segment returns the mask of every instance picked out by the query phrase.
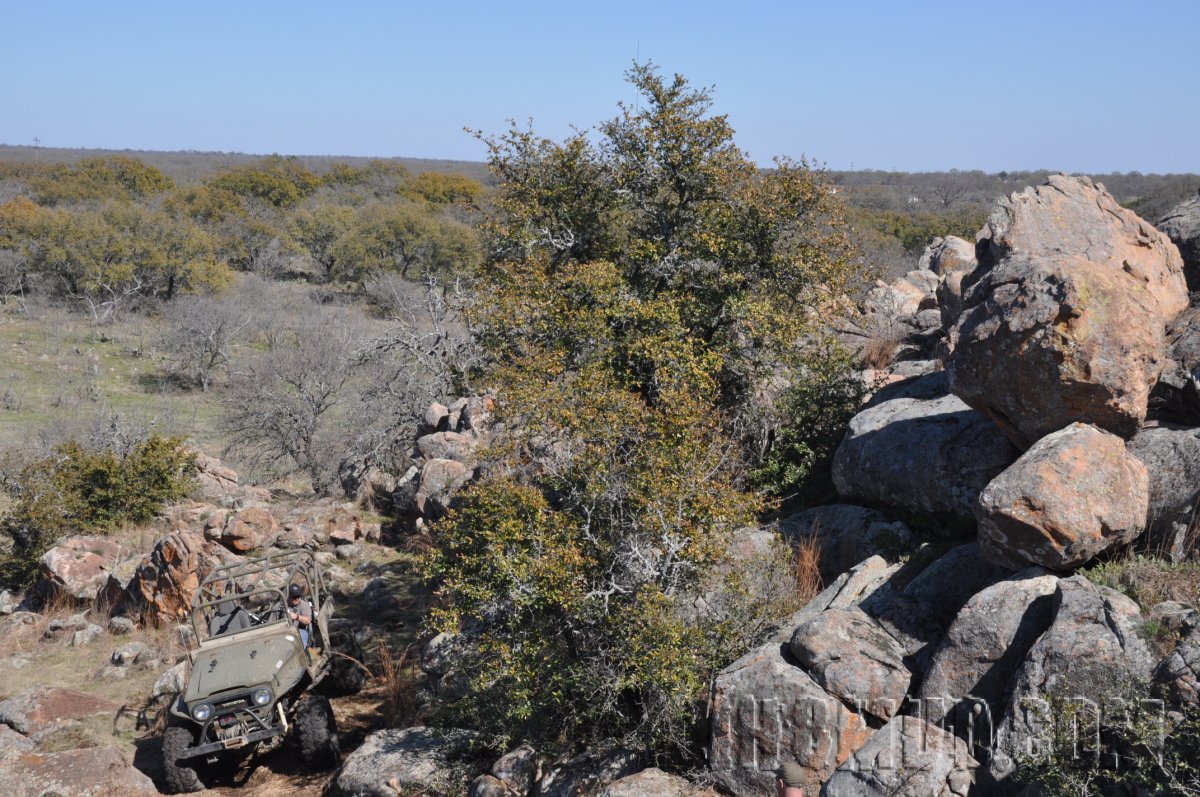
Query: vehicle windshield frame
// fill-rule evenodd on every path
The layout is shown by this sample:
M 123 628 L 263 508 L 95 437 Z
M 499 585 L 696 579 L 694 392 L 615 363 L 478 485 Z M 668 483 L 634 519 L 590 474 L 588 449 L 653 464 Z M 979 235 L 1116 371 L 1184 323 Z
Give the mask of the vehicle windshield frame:
M 303 598 L 309 601 L 315 614 L 319 609 L 323 595 L 321 575 L 311 551 L 301 550 L 253 558 L 216 568 L 204 580 L 193 597 L 190 618 L 196 647 L 211 640 L 225 638 L 245 630 L 261 628 L 280 623 L 291 624 L 287 616 L 288 603 L 287 592 L 289 585 L 302 582 L 309 588 Z M 221 603 L 231 602 L 248 612 L 246 604 L 257 599 L 262 600 L 263 596 L 270 596 L 268 612 L 273 613 L 278 609 L 279 616 L 273 619 L 260 621 L 246 629 L 214 635 L 209 633 L 209 622 Z M 272 584 L 265 583 L 269 574 L 283 573 L 281 578 L 271 578 Z

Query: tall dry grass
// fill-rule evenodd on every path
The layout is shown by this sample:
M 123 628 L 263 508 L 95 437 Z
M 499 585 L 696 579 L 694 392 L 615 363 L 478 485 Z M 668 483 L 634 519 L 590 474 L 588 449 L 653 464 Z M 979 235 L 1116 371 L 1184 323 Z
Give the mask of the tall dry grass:
M 800 539 L 793 547 L 793 572 L 795 581 L 796 599 L 802 604 L 809 602 L 825 587 L 820 572 L 821 546 L 816 534 L 811 534 Z

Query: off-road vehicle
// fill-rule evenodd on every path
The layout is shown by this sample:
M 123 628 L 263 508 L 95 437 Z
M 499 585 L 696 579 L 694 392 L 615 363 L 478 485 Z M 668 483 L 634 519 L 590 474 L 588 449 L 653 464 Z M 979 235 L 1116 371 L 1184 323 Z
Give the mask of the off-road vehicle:
M 292 731 L 306 764 L 317 769 L 336 766 L 340 752 L 335 719 L 328 697 L 313 690 L 331 673 L 333 654 L 328 627 L 333 607 L 311 551 L 295 551 L 251 559 L 215 569 L 201 584 L 192 602 L 192 624 L 197 645 L 189 654 L 192 669 L 185 689 L 170 707 L 162 748 L 165 779 L 172 792 L 188 792 L 203 789 L 210 767 L 255 751 L 278 746 Z M 313 613 L 306 646 L 302 641 L 301 626 L 291 618 L 288 602 L 289 590 L 310 603 Z

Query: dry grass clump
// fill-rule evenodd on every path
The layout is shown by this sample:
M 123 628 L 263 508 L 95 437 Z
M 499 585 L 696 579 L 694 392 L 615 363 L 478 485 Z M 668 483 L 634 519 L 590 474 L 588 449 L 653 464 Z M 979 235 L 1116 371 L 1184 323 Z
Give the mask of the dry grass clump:
M 395 655 L 387 644 L 380 646 L 376 652 L 377 671 L 373 676 L 383 685 L 384 697 L 381 709 L 387 727 L 403 728 L 417 724 L 423 715 L 423 704 L 418 694 L 418 686 L 422 676 L 417 666 L 412 644 L 406 647 Z
M 1094 583 L 1118 590 L 1138 603 L 1144 612 L 1164 601 L 1176 601 L 1200 608 L 1200 561 L 1173 562 L 1143 555 L 1130 555 L 1125 557 L 1096 565 L 1080 572 Z
M 885 369 L 894 363 L 899 347 L 899 343 L 896 339 L 876 336 L 868 339 L 864 345 L 862 352 L 862 356 L 864 363 L 867 367 L 879 370 Z
M 810 601 L 822 590 L 824 586 L 820 571 L 821 546 L 817 536 L 813 534 L 802 538 L 796 543 L 793 549 L 793 569 L 795 580 L 796 598 L 801 605 Z

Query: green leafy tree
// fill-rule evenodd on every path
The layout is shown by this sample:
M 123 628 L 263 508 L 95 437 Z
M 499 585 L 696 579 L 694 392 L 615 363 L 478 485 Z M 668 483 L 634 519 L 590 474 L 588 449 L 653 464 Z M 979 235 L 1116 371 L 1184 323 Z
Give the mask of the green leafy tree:
M 180 189 L 169 195 L 164 202 L 164 210 L 177 219 L 190 221 L 198 225 L 210 236 L 217 259 L 240 271 L 272 270 L 272 260 L 290 249 L 291 241 L 283 225 L 280 212 L 272 206 L 246 199 L 226 189 L 207 185 L 199 185 Z
M 405 192 L 434 204 L 443 205 L 458 203 L 473 205 L 483 196 L 483 185 L 476 180 L 460 174 L 435 172 L 422 172 L 405 186 Z
M 99 208 L 75 212 L 45 211 L 20 228 L 30 269 L 40 274 L 61 294 L 85 304 L 98 324 L 116 317 L 129 300 L 141 296 L 170 299 L 180 292 L 219 290 L 228 283 L 229 270 L 215 259 L 211 239 L 193 224 L 173 218 L 165 212 L 127 203 L 111 203 Z
M 217 175 L 209 180 L 208 186 L 228 191 L 236 195 L 257 200 L 277 208 L 292 208 L 323 185 L 320 177 L 304 168 L 297 158 L 274 155 L 264 159 L 258 165 L 238 167 Z
M 338 242 L 350 229 L 356 217 L 353 207 L 324 203 L 310 209 L 302 208 L 292 216 L 289 226 L 292 239 L 323 269 L 327 279 L 331 279 L 339 270 L 338 253 Z
M 73 164 L 54 166 L 30 178 L 30 188 L 39 203 L 49 205 L 66 204 L 106 199 L 143 200 L 173 188 L 173 181 L 156 168 L 136 159 L 122 156 L 83 159 Z
M 858 263 L 835 198 L 819 174 L 801 161 L 763 173 L 735 146 L 726 117 L 710 115 L 710 96 L 679 77 L 666 81 L 649 65 L 635 65 L 628 76 L 642 100 L 602 126 L 596 144 L 583 132 L 559 144 L 515 127 L 499 138 L 485 138 L 498 182 L 472 317 L 488 360 L 483 380 L 503 387 L 497 409 L 505 427 L 479 480 L 435 531 L 426 569 L 439 588 L 439 627 L 461 634 L 468 646 L 467 695 L 450 708 L 457 718 L 507 741 L 526 739 L 548 748 L 617 736 L 664 755 L 693 753 L 692 734 L 712 676 L 753 642 L 766 619 L 780 616 L 796 592 L 765 590 L 727 560 L 736 528 L 751 522 L 762 507 L 761 497 L 744 489 L 751 452 L 746 427 L 763 383 L 807 372 L 827 322 L 848 306 L 844 297 L 859 284 Z
M 429 273 L 446 275 L 472 269 L 482 256 L 477 232 L 467 225 L 445 217 L 428 207 L 415 203 L 403 202 L 394 204 L 374 203 L 361 208 L 347 230 L 329 249 L 328 257 L 335 266 L 332 276 L 361 281 L 370 274 L 394 272 L 406 277 Z

